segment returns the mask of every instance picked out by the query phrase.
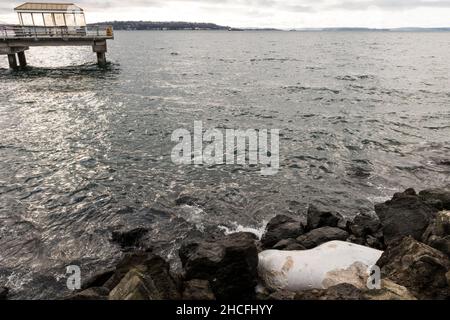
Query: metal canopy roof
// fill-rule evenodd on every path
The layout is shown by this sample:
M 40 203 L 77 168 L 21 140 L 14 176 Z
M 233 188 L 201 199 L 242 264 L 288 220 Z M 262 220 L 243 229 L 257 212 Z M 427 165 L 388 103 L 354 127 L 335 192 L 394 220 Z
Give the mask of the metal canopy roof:
M 79 11 L 83 11 L 83 9 L 79 7 L 72 3 L 41 3 L 27 2 L 15 8 L 14 10 L 19 11 L 54 11 L 52 12 L 59 11 L 64 12 L 77 10 Z

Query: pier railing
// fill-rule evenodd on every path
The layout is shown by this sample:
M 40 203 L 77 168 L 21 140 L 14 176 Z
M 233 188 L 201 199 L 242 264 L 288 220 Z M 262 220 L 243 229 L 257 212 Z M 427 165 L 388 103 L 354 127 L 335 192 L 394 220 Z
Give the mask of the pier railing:
M 29 39 L 34 38 L 34 39 L 69 38 L 80 38 L 84 37 L 89 38 L 100 38 L 104 39 L 113 38 L 113 30 L 112 26 L 100 26 L 78 27 L 44 27 L 38 26 L 34 27 L 22 26 L 0 26 L 0 39 L 6 40 L 13 39 L 22 39 L 26 38 Z

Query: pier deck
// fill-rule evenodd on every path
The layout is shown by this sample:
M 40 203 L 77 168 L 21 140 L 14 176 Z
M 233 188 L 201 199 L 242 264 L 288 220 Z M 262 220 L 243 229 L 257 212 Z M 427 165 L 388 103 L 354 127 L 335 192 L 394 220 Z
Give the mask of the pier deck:
M 91 46 L 93 50 L 97 55 L 98 64 L 102 66 L 106 65 L 107 40 L 114 40 L 113 32 L 111 27 L 94 27 L 79 29 L 69 29 L 65 27 L 59 28 L 43 28 L 35 27 L 33 28 L 17 26 L 0 26 L 0 55 L 8 55 L 8 59 L 10 68 L 15 69 L 19 67 L 25 67 L 27 63 L 25 56 L 25 51 L 31 47 L 40 46 Z M 19 65 L 17 64 L 16 54 L 18 55 Z

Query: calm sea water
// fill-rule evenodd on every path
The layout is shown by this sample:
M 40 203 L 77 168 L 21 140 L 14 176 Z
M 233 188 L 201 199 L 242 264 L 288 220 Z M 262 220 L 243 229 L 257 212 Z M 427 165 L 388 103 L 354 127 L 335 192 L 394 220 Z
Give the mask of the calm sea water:
M 64 275 L 66 265 L 80 264 L 83 277 L 111 265 L 121 257 L 121 248 L 110 240 L 112 231 L 143 227 L 149 230 L 143 242 L 176 262 L 176 249 L 181 241 L 223 231 L 248 230 L 261 231 L 268 219 L 281 212 L 302 217 L 309 203 L 315 201 L 339 210 L 350 217 L 361 211 L 372 211 L 374 204 L 407 187 L 426 188 L 450 183 L 450 33 L 254 32 L 116 32 L 116 39 L 110 42 L 107 57 L 111 63 L 106 70 L 97 69 L 91 48 L 34 48 L 28 52 L 29 70 L 25 72 L 8 71 L 6 57 L 0 58 L 0 284 L 11 287 L 15 298 L 51 298 L 66 293 Z M 178 128 L 193 130 L 193 120 L 202 120 L 205 128 L 281 129 L 279 174 L 268 177 L 261 176 L 258 168 L 246 166 L 176 166 L 170 161 L 172 131 Z M 175 205 L 180 194 L 196 199 L 194 205 Z

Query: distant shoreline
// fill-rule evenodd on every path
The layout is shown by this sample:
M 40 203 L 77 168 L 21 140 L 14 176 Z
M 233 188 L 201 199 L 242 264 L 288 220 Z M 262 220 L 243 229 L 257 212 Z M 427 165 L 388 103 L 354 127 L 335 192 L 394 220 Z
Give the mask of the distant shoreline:
M 343 27 L 309 28 L 289 28 L 285 29 L 275 28 L 239 28 L 219 25 L 212 23 L 178 22 L 165 22 L 143 21 L 107 21 L 105 22 L 101 22 L 89 24 L 90 26 L 101 25 L 112 25 L 115 30 L 130 31 L 261 31 L 310 32 L 450 32 L 450 27 L 430 27 L 432 28 L 414 27 L 386 28 Z

